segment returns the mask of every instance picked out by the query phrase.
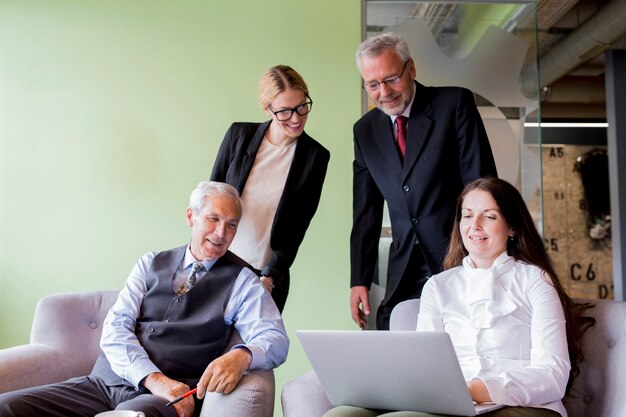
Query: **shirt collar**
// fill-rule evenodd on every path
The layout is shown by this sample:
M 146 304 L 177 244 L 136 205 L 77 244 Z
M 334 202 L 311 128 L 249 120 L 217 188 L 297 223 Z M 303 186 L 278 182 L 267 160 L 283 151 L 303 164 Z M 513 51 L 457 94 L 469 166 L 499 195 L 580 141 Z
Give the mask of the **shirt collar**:
M 199 261 L 192 255 L 189 244 L 186 249 L 185 254 L 183 261 L 181 265 L 181 271 L 191 267 L 191 265 Z M 207 271 L 214 265 L 217 260 L 206 260 L 201 262 L 204 266 Z
M 464 296 L 470 311 L 470 319 L 471 327 L 478 329 L 492 327 L 495 320 L 499 317 L 509 314 L 518 308 L 517 303 L 506 288 L 508 279 L 503 278 L 515 267 L 515 259 L 505 252 L 497 257 L 491 268 L 476 268 L 468 255 L 463 260 L 463 266 L 468 283 Z
M 483 269 L 496 270 L 500 268 L 500 266 L 510 261 L 514 262 L 515 261 L 505 250 L 494 260 L 493 265 L 489 268 L 478 268 L 470 258 L 468 254 L 463 260 L 463 265 L 470 269 L 474 269 L 478 270 Z

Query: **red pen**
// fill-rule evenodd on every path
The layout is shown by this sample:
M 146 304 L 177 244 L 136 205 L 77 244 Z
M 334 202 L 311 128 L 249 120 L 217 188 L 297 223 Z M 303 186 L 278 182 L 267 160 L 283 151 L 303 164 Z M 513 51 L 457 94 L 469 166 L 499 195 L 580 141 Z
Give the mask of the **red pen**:
M 197 390 L 197 388 L 195 388 L 171 401 L 166 404 L 166 407 L 174 404 L 190 396 L 195 394 Z

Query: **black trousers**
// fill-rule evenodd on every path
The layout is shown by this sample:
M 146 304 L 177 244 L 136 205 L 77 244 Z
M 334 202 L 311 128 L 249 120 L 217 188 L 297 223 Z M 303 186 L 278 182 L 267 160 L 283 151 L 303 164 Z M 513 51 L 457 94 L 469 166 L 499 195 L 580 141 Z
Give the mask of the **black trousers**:
M 408 264 L 395 291 L 388 301 L 381 303 L 378 309 L 376 318 L 377 330 L 389 330 L 389 322 L 392 310 L 399 303 L 406 300 L 420 298 L 423 287 L 427 280 L 432 274 L 426 260 L 423 255 L 420 245 L 416 244 L 413 248 Z
M 151 394 L 145 387 L 137 390 L 129 386 L 107 386 L 100 378 L 89 376 L 75 378 L 59 383 L 46 385 L 0 394 L 0 417 L 92 417 L 101 412 L 112 410 L 126 410 L 141 411 L 145 413 L 146 417 L 178 417 L 174 407 L 164 407 L 168 400 Z M 195 398 L 196 404 L 193 416 L 199 416 L 202 403 Z

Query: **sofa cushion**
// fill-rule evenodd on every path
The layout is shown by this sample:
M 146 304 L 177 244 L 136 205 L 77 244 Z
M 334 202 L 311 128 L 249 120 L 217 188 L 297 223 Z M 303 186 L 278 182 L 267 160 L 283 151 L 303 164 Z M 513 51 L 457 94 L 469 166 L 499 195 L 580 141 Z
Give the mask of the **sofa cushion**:
M 570 417 L 621 417 L 626 416 L 626 403 L 625 399 L 626 380 L 626 302 L 603 300 L 576 300 L 580 301 L 588 301 L 595 306 L 587 312 L 592 316 L 596 319 L 595 326 L 587 330 L 583 338 L 583 348 L 584 360 L 579 364 L 580 374 L 575 380 L 568 396 L 563 400 Z

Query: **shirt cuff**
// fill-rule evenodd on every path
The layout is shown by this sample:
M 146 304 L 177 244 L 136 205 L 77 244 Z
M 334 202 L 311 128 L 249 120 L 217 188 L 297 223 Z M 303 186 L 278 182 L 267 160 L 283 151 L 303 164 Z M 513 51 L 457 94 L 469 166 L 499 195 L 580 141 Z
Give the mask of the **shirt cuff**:
M 506 404 L 506 396 L 503 388 L 501 382 L 500 378 L 487 377 L 481 376 L 483 377 L 478 377 L 485 385 L 490 396 L 492 401 L 497 404 Z
M 249 351 L 252 356 L 252 360 L 248 369 L 249 370 L 260 369 L 264 369 L 265 359 L 265 353 L 262 348 L 258 346 L 250 345 L 239 344 L 234 346 L 233 346 L 231 350 L 238 349 L 245 349 Z
M 139 389 L 141 381 L 147 376 L 152 373 L 157 373 L 162 372 L 149 360 L 143 360 L 138 363 L 130 367 L 125 373 L 126 374 L 125 379 L 133 385 L 137 389 Z

